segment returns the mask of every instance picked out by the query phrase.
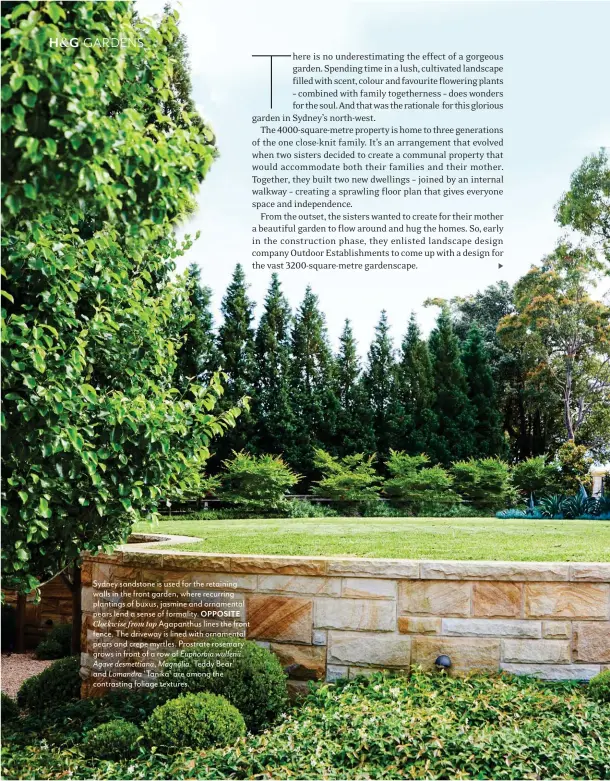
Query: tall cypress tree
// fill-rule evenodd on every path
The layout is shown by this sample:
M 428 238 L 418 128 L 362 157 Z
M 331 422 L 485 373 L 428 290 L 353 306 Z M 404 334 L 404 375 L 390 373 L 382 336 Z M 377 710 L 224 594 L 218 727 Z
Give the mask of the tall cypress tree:
M 295 432 L 291 450 L 286 456 L 292 467 L 310 479 L 315 475 L 315 469 L 313 461 L 314 449 L 320 448 L 336 452 L 336 419 L 338 404 L 333 385 L 334 362 L 328 340 L 325 318 L 318 305 L 318 299 L 308 286 L 303 300 L 296 313 L 292 334 L 291 393 L 292 406 L 295 412 Z
M 257 451 L 263 453 L 282 454 L 291 448 L 294 434 L 295 422 L 290 400 L 290 370 L 291 328 L 292 316 L 290 306 L 282 292 L 278 275 L 274 273 L 265 299 L 264 310 L 257 329 L 255 340 L 256 374 L 255 381 L 255 394 L 252 406 L 252 413 L 256 423 L 255 442 Z
M 430 452 L 436 459 L 445 464 L 474 455 L 475 449 L 474 431 L 476 422 L 468 395 L 468 388 L 465 371 L 462 361 L 459 340 L 454 332 L 449 311 L 443 306 L 438 317 L 436 325 L 430 336 L 430 349 L 432 357 L 436 395 L 434 410 L 438 423 L 438 429 L 432 437 Z
M 435 403 L 434 376 L 431 356 L 427 343 L 422 337 L 414 314 L 412 313 L 407 331 L 402 343 L 397 375 L 398 379 L 398 395 L 400 403 L 405 411 L 405 425 L 400 434 L 400 440 L 398 448 L 414 455 L 429 450 L 433 434 L 437 427 L 437 419 L 433 408 Z
M 227 376 L 222 406 L 234 406 L 243 396 L 252 396 L 254 389 L 255 372 L 253 316 L 253 303 L 247 295 L 248 286 L 242 266 L 237 263 L 230 283 L 221 304 L 221 309 L 224 319 L 219 329 L 217 341 L 220 367 Z M 220 443 L 217 453 L 216 467 L 219 459 L 228 457 L 232 450 L 240 451 L 251 444 L 253 421 L 251 414 L 244 409 L 236 427 L 227 433 Z
M 376 449 L 380 459 L 388 458 L 390 448 L 395 446 L 399 433 L 404 423 L 404 410 L 400 407 L 397 394 L 397 376 L 394 352 L 386 311 L 383 310 L 375 330 L 375 336 L 369 349 L 363 381 L 372 415 Z
M 218 367 L 219 359 L 213 328 L 213 317 L 210 307 L 212 293 L 210 288 L 201 284 L 201 268 L 194 262 L 188 267 L 186 284 L 193 318 L 188 324 L 184 332 L 184 341 L 177 354 L 176 382 L 178 388 L 185 389 L 193 379 L 206 382 Z
M 336 394 L 339 404 L 337 419 L 337 436 L 339 455 L 344 456 L 363 452 L 371 454 L 375 449 L 375 439 L 371 411 L 362 382 L 360 362 L 357 349 L 357 343 L 354 337 L 350 321 L 346 320 L 340 339 L 340 345 L 336 360 L 335 382 Z
M 474 433 L 476 453 L 480 457 L 506 455 L 506 448 L 501 425 L 501 418 L 490 365 L 481 331 L 474 322 L 469 331 L 463 350 L 462 357 L 468 385 L 468 394 L 473 412 L 476 418 Z

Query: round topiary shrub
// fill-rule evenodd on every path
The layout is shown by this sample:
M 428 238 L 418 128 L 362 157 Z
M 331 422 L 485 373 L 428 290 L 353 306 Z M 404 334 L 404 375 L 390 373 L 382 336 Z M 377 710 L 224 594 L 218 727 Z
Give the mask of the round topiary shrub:
M 42 672 L 24 681 L 17 695 L 17 702 L 19 706 L 30 711 L 38 711 L 74 700 L 79 699 L 81 682 L 79 673 L 80 669 L 80 659 L 77 655 L 56 661 Z
M 44 660 L 52 660 L 64 658 L 66 656 L 60 643 L 56 640 L 49 637 L 39 643 L 35 652 L 37 659 Z
M 166 659 L 159 681 L 159 686 L 170 686 L 175 691 L 207 691 L 222 695 L 242 713 L 248 729 L 254 732 L 270 726 L 286 706 L 288 697 L 287 693 L 286 676 L 279 661 L 275 655 L 251 641 L 231 637 L 214 639 L 182 650 Z
M 240 712 L 223 697 L 206 692 L 200 692 L 181 695 L 157 707 L 143 725 L 143 731 L 146 738 L 151 744 L 160 748 L 168 754 L 183 748 L 205 749 L 216 745 L 230 745 L 247 732 L 245 722 Z
M 610 703 L 610 669 L 608 669 L 599 673 L 589 681 L 588 692 L 591 697 L 601 702 L 606 702 Z
M 83 743 L 83 750 L 86 756 L 97 759 L 119 760 L 133 758 L 137 753 L 138 745 L 141 735 L 139 728 L 133 723 L 120 719 L 115 719 L 102 724 L 88 732 Z
M 19 708 L 16 702 L 8 695 L 2 691 L 0 701 L 1 715 L 2 721 L 7 723 L 16 719 L 19 717 Z

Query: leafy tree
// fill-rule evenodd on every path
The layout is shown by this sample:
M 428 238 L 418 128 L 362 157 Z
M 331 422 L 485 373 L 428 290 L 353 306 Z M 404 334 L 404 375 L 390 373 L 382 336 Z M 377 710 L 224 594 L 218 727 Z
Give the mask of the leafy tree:
M 503 339 L 509 344 L 518 344 L 529 354 L 534 367 L 530 380 L 542 387 L 553 386 L 561 396 L 563 409 L 564 441 L 575 439 L 587 419 L 598 406 L 607 406 L 610 400 L 610 307 L 590 295 L 604 268 L 592 249 L 577 249 L 563 243 L 538 266 L 534 266 L 515 286 L 515 302 L 516 312 L 502 319 L 498 327 Z
M 226 376 L 225 406 L 234 405 L 242 398 L 252 396 L 255 381 L 254 330 L 252 326 L 254 304 L 247 295 L 248 286 L 242 264 L 237 264 L 221 304 L 221 311 L 224 319 L 218 331 L 217 343 L 220 365 Z M 240 421 L 241 425 L 221 441 L 217 453 L 217 460 L 226 457 L 232 451 L 240 451 L 248 446 L 252 438 L 253 419 L 248 411 Z
M 339 405 L 337 416 L 337 439 L 342 456 L 358 452 L 373 452 L 375 448 L 375 439 L 372 427 L 372 417 L 361 375 L 360 361 L 350 321 L 346 320 L 340 339 L 339 351 L 336 358 L 335 379 L 335 392 Z
M 432 356 L 436 394 L 434 408 L 439 427 L 432 437 L 431 450 L 438 461 L 447 464 L 456 459 L 466 457 L 473 453 L 475 445 L 474 432 L 476 422 L 468 395 L 468 389 L 465 370 L 462 362 L 459 342 L 453 330 L 449 310 L 442 306 L 435 328 L 430 335 L 430 351 Z
M 176 380 L 178 387 L 183 388 L 194 380 L 207 381 L 219 367 L 219 358 L 213 331 L 213 318 L 210 307 L 211 298 L 212 294 L 210 288 L 201 284 L 201 270 L 197 264 L 193 263 L 187 269 L 186 286 L 191 312 L 191 318 L 182 333 L 183 342 L 180 346 L 177 353 L 177 369 Z
M 265 514 L 272 510 L 282 509 L 286 504 L 285 494 L 301 479 L 280 457 L 267 454 L 256 456 L 243 452 L 233 454 L 233 458 L 223 461 L 224 471 L 220 474 L 221 488 L 218 494 L 223 498 L 245 509 Z
M 556 208 L 556 221 L 563 226 L 568 226 L 600 243 L 608 260 L 610 260 L 610 167 L 606 150 L 602 148 L 599 153 L 586 157 L 581 165 L 572 175 L 569 190 L 563 195 Z
M 292 318 L 290 306 L 282 292 L 278 275 L 273 273 L 267 294 L 262 315 L 256 332 L 255 343 L 255 392 L 253 400 L 253 416 L 256 421 L 255 443 L 258 451 L 278 453 L 285 451 L 293 440 L 295 423 L 290 396 L 290 333 Z
M 84 550 L 109 549 L 125 538 L 133 522 L 152 516 L 161 496 L 179 489 L 194 470 L 201 470 L 209 455 L 210 440 L 235 423 L 235 408 L 215 416 L 212 409 L 223 391 L 217 376 L 207 388 L 192 384 L 185 398 L 173 387 L 179 341 L 176 334 L 191 318 L 185 287 L 170 281 L 172 261 L 185 250 L 174 237 L 174 223 L 195 204 L 195 193 L 214 156 L 207 133 L 184 113 L 180 126 L 158 106 L 171 90 L 172 61 L 167 47 L 178 33 L 174 15 L 165 16 L 158 29 L 133 17 L 131 5 L 122 2 L 63 4 L 49 2 L 3 7 L 4 76 L 2 129 L 5 284 L 3 375 L 5 443 L 3 451 L 3 572 L 5 586 L 27 591 L 66 568 Z M 129 50 L 105 49 L 103 58 L 91 47 L 63 49 L 49 46 L 49 37 L 88 38 L 93 28 L 99 37 L 142 38 L 144 45 Z
M 510 483 L 510 474 L 508 465 L 499 459 L 491 458 L 484 459 L 472 459 L 456 462 L 450 467 L 454 480 L 454 488 L 469 505 L 469 507 L 481 511 L 498 511 L 514 501 L 514 492 Z
M 586 446 L 576 444 L 572 441 L 567 441 L 560 447 L 556 455 L 556 461 L 560 471 L 559 480 L 559 491 L 565 494 L 577 494 L 581 487 L 590 488 L 592 483 L 592 478 L 589 472 L 594 460 L 588 455 Z
M 336 419 L 338 403 L 334 390 L 334 363 L 328 340 L 325 318 L 319 309 L 317 296 L 307 287 L 304 298 L 296 313 L 292 333 L 291 394 L 296 423 L 294 438 L 288 458 L 290 463 L 310 479 L 314 473 L 314 450 L 324 447 L 334 449 L 336 445 Z
M 367 364 L 363 378 L 363 383 L 372 413 L 372 418 L 377 452 L 384 457 L 388 454 L 398 432 L 404 424 L 404 411 L 400 408 L 398 400 L 397 373 L 393 345 L 386 311 L 383 310 L 375 330 L 375 336 L 368 351 Z
M 459 496 L 452 490 L 453 476 L 439 465 L 429 466 L 430 459 L 425 454 L 409 455 L 404 452 L 391 450 L 390 457 L 386 463 L 386 467 L 390 476 L 384 484 L 384 494 L 398 500 L 407 511 L 415 515 L 420 515 L 431 512 L 448 511 L 460 502 Z
M 312 490 L 313 494 L 338 502 L 343 507 L 345 512 L 350 515 L 357 512 L 359 503 L 378 498 L 381 479 L 376 473 L 374 468 L 375 454 L 367 456 L 361 453 L 338 458 L 321 449 L 316 449 L 314 459 L 315 466 L 319 469 L 323 476 L 321 480 L 317 481 Z
M 404 424 L 396 438 L 403 443 L 407 452 L 412 454 L 421 453 L 428 447 L 437 425 L 437 421 L 433 408 L 435 400 L 434 380 L 432 362 L 428 346 L 422 335 L 413 313 L 409 322 L 408 330 L 402 342 L 400 358 L 397 369 L 397 389 L 398 401 L 405 413 Z
M 495 387 L 481 332 L 474 323 L 470 329 L 466 342 L 463 349 L 462 358 L 466 374 L 470 404 L 476 420 L 474 431 L 475 453 L 479 456 L 505 455 L 506 448 L 501 426 L 501 420 L 497 405 Z

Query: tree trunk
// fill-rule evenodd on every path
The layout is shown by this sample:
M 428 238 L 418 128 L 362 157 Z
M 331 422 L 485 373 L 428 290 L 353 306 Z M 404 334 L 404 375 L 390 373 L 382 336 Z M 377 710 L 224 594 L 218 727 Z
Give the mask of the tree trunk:
M 81 651 L 81 630 L 82 616 L 81 593 L 81 568 L 75 559 L 74 566 L 72 584 L 72 630 L 71 651 L 73 655 L 78 655 Z
M 27 594 L 19 593 L 17 597 L 16 614 L 16 626 L 15 651 L 17 653 L 24 653 L 25 649 L 25 622 L 26 612 Z

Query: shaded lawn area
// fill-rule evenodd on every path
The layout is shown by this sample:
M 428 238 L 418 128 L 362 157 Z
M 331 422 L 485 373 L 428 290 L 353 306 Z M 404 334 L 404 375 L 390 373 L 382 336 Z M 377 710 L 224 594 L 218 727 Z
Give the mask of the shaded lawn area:
M 610 561 L 610 521 L 504 520 L 492 518 L 355 518 L 338 518 L 193 520 L 165 519 L 153 527 L 145 523 L 136 524 L 133 531 L 178 534 L 200 537 L 202 542 L 172 546 L 179 550 L 248 554 L 353 556 L 388 558 L 537 561 Z

